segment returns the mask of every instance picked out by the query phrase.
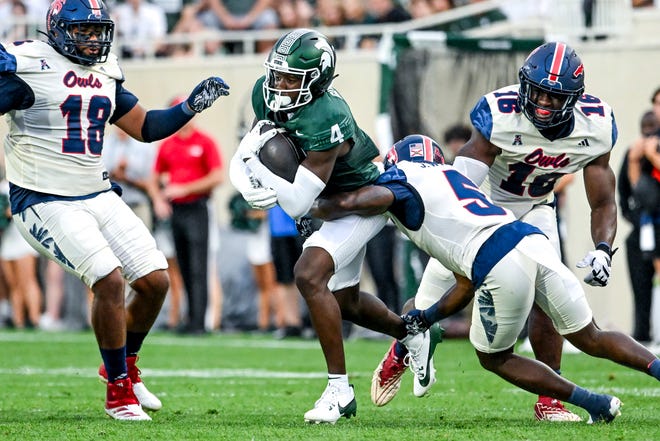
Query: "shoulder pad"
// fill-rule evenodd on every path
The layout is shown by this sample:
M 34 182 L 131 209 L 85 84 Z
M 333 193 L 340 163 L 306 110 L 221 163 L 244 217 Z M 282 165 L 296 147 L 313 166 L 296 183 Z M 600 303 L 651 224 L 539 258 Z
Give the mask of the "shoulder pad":
M 95 71 L 112 78 L 118 81 L 124 81 L 124 75 L 119 65 L 117 55 L 110 53 L 106 62 L 100 64 L 96 64 L 89 67 L 89 70 Z

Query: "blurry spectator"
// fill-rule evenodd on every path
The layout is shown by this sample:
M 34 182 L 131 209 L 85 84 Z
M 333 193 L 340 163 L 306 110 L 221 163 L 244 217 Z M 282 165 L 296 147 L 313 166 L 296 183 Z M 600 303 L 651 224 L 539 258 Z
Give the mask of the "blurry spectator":
M 44 293 L 45 309 L 40 318 L 39 324 L 39 328 L 45 331 L 58 331 L 63 330 L 65 326 L 62 320 L 62 312 L 65 292 L 64 287 L 64 278 L 65 272 L 63 268 L 53 260 L 47 259 L 43 259 L 44 270 Z
M 468 141 L 471 135 L 471 128 L 465 124 L 459 123 L 448 127 L 443 135 L 444 145 L 443 153 L 445 154 L 445 158 L 448 163 L 452 163 L 458 150 Z
M 329 27 L 334 26 L 340 26 L 345 24 L 343 12 L 340 0 L 316 0 L 316 21 L 315 26 L 325 26 Z M 342 49 L 345 44 L 345 37 L 332 37 L 329 40 L 335 49 Z
M 639 203 L 641 208 L 640 223 L 640 248 L 645 255 L 652 259 L 654 270 L 651 309 L 651 337 L 657 350 L 660 350 L 660 132 L 656 131 L 654 135 L 640 138 L 633 143 L 628 155 L 628 174 L 635 198 Z M 656 121 L 660 121 L 660 87 L 652 95 L 653 111 Z
M 153 227 L 151 205 L 148 193 L 148 186 L 156 154 L 156 147 L 151 144 L 137 141 L 119 128 L 115 128 L 110 135 L 106 137 L 102 158 L 104 164 L 110 175 L 110 179 L 120 185 L 123 191 L 122 198 L 151 231 Z
M 200 19 L 206 27 L 211 28 L 227 30 L 245 30 L 252 29 L 256 30 L 275 29 L 279 28 L 279 22 L 277 14 L 273 8 L 273 4 L 272 0 L 199 0 L 202 2 L 208 2 L 203 11 L 200 15 Z M 258 41 L 256 47 L 257 52 L 265 52 L 269 50 L 274 42 L 271 41 Z M 237 51 L 233 44 L 230 44 L 225 47 L 231 52 Z
M 32 248 L 19 232 L 14 222 L 10 221 L 2 236 L 2 242 L 0 246 L 0 256 L 2 260 L 2 266 L 9 290 L 9 295 L 12 313 L 12 322 L 14 327 L 18 329 L 38 327 L 41 314 L 41 291 L 37 277 L 37 251 Z M 5 179 L 2 183 L 2 193 L 9 194 L 9 183 Z M 11 213 L 8 205 L 1 215 L 11 219 Z
M 452 0 L 428 0 L 431 6 L 433 13 L 437 13 L 446 11 L 455 7 L 454 1 Z
M 429 0 L 410 0 L 408 6 L 408 10 L 412 18 L 415 19 L 425 17 L 431 15 L 435 12 Z
M 169 330 L 176 330 L 179 326 L 181 322 L 182 316 L 181 312 L 182 308 L 184 285 L 177 259 L 172 235 L 171 222 L 171 218 L 161 219 L 156 218 L 154 221 L 154 237 L 158 247 L 166 257 L 168 264 L 167 270 L 170 281 L 170 286 L 165 303 L 167 314 L 165 328 Z
M 365 0 L 344 0 L 340 3 L 343 10 L 345 24 L 354 25 L 359 25 L 367 23 L 368 20 L 365 2 Z
M 368 22 L 380 24 L 389 23 L 396 23 L 406 21 L 411 19 L 411 15 L 397 2 L 393 0 L 367 0 L 367 4 Z M 373 47 L 377 44 L 379 37 L 371 36 L 373 37 L 365 37 L 362 41 L 360 46 L 364 48 Z
M 181 34 L 192 34 L 219 29 L 215 19 L 215 14 L 211 7 L 212 0 L 198 0 L 197 2 L 186 5 L 182 10 L 180 17 L 174 26 L 171 33 L 172 35 Z M 190 55 L 194 54 L 193 47 L 189 44 L 174 44 L 168 50 L 169 54 L 173 56 Z M 203 53 L 207 55 L 217 54 L 222 46 L 220 41 L 214 38 L 210 38 L 203 41 L 204 48 Z
M 0 40 L 10 42 L 24 40 L 31 36 L 28 23 L 29 17 L 27 8 L 25 3 L 20 0 L 8 0 L 0 3 Z
M 172 230 L 176 254 L 183 279 L 188 301 L 187 321 L 181 329 L 181 333 L 201 334 L 206 332 L 205 322 L 209 295 L 209 231 L 210 218 L 208 202 L 214 188 L 223 182 L 222 163 L 217 143 L 208 135 L 198 129 L 193 119 L 176 133 L 162 142 L 159 149 L 150 186 L 150 192 L 156 216 L 160 219 L 171 218 Z M 179 97 L 172 101 L 171 106 L 181 102 L 184 98 Z M 159 184 L 162 180 L 165 184 L 161 190 Z
M 11 312 L 9 288 L 1 263 L 0 266 L 0 329 L 11 324 Z M 9 206 L 9 199 L 7 195 L 0 192 L 0 234 L 3 235 L 10 222 L 10 218 L 3 216 Z M 0 174 L 4 174 L 4 165 L 0 169 Z M 1 235 L 0 237 L 0 245 L 2 242 Z
M 158 5 L 150 3 L 146 0 L 125 0 L 125 3 L 121 3 L 116 6 L 111 14 L 116 25 L 116 34 L 119 38 L 121 43 L 121 57 L 126 58 L 141 58 L 153 53 L 157 56 L 162 56 L 166 54 L 166 48 L 162 41 L 167 32 L 167 21 L 165 11 Z
M 635 7 L 650 7 L 654 6 L 654 0 L 632 0 L 632 6 Z
M 229 208 L 231 215 L 231 223 L 232 227 L 247 234 L 245 245 L 246 255 L 251 266 L 258 291 L 258 305 L 257 326 L 260 332 L 269 332 L 272 328 L 272 318 L 277 329 L 283 326 L 282 306 L 277 297 L 275 269 L 271 249 L 269 228 L 267 219 L 268 213 L 265 211 L 253 209 L 240 193 L 235 193 L 229 201 Z
M 220 237 L 219 226 L 216 219 L 214 210 L 209 201 L 209 225 L 208 262 L 207 266 L 208 274 L 208 301 L 205 319 L 205 328 L 209 331 L 220 331 L 223 311 L 224 296 L 220 280 L 218 264 L 218 254 L 220 251 Z
M 637 340 L 644 343 L 650 342 L 651 338 L 650 329 L 651 317 L 653 276 L 654 270 L 652 262 L 644 257 L 640 247 L 640 205 L 634 195 L 628 175 L 630 148 L 623 161 L 617 177 L 617 186 L 621 211 L 622 216 L 631 224 L 632 229 L 625 241 L 628 270 L 634 298 L 634 324 L 632 336 Z M 642 117 L 640 124 L 641 137 L 650 137 L 657 131 L 660 125 L 652 111 L 648 111 Z
M 393 0 L 367 0 L 367 10 L 369 15 L 374 23 L 393 23 L 402 22 L 410 19 L 411 17 L 404 7 L 397 1 Z
M 307 28 L 312 27 L 312 19 L 315 14 L 314 8 L 308 0 L 282 0 L 277 2 L 276 3 L 276 10 L 278 15 L 281 28 L 289 29 L 292 28 Z
M 302 253 L 302 247 L 304 240 L 298 233 L 294 220 L 285 213 L 278 205 L 268 211 L 271 242 L 271 248 L 278 286 L 278 297 L 282 313 L 282 323 L 275 333 L 275 338 L 301 336 L 303 324 L 300 302 L 300 294 L 295 284 L 293 268 L 296 262 Z

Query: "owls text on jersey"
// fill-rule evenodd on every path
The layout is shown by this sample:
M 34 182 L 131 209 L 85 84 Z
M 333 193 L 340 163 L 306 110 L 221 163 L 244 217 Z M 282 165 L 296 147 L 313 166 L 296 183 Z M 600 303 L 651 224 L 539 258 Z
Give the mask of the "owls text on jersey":
M 518 84 L 496 90 L 482 97 L 470 113 L 473 126 L 490 142 L 501 149 L 501 153 L 496 157 L 489 173 L 490 195 L 493 200 L 500 203 L 530 201 L 541 203 L 552 200 L 552 190 L 556 181 L 564 174 L 570 174 L 582 169 L 593 160 L 611 151 L 617 139 L 617 128 L 611 107 L 605 102 L 596 97 L 586 94 L 581 97 L 574 110 L 574 127 L 568 136 L 551 141 L 544 137 L 522 113 L 518 104 Z
M 389 209 L 389 214 L 400 229 L 419 247 L 438 260 L 448 269 L 471 279 L 478 284 L 498 260 L 514 247 L 523 236 L 530 234 L 542 234 L 539 229 L 518 221 L 510 211 L 494 204 L 481 192 L 475 184 L 451 166 L 438 164 L 401 161 L 382 174 L 377 183 L 390 189 L 395 194 L 395 201 Z M 498 244 L 493 248 L 485 242 Z
M 16 75 L 34 95 L 34 102 L 30 107 L 11 110 L 8 114 L 9 132 L 4 142 L 8 180 L 19 188 L 52 195 L 71 197 L 83 196 L 110 189 L 110 180 L 101 159 L 105 126 L 115 110 L 115 101 L 123 76 L 115 56 L 111 55 L 105 63 L 88 66 L 73 63 L 45 42 L 37 41 L 25 41 L 9 45 L 3 55 L 5 71 Z

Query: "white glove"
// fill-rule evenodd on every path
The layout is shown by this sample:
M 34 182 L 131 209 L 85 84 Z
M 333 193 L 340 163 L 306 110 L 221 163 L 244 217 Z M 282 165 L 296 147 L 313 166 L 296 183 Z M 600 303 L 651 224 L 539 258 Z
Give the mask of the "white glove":
M 580 261 L 575 265 L 579 268 L 591 267 L 591 272 L 584 277 L 584 282 L 590 285 L 603 287 L 607 285 L 608 283 L 611 272 L 611 255 L 605 251 L 600 249 L 591 251 Z
M 244 163 L 253 157 L 257 157 L 259 152 L 266 142 L 278 133 L 278 130 L 270 120 L 260 120 L 255 125 L 243 138 L 240 143 L 237 151 Z M 261 134 L 261 130 L 264 125 L 271 125 L 273 128 Z
M 273 189 L 264 187 L 255 180 L 251 179 L 253 184 L 252 187 L 241 192 L 242 195 L 252 208 L 262 210 L 266 210 L 271 208 L 277 204 L 277 194 Z

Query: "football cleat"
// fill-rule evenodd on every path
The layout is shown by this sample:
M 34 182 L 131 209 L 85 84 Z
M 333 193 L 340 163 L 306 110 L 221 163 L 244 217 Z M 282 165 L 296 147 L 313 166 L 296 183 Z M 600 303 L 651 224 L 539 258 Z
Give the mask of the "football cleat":
M 105 411 L 111 418 L 119 420 L 142 421 L 150 421 L 151 419 L 144 411 L 140 405 L 136 396 L 135 396 L 130 378 L 124 378 L 107 384 Z
M 433 355 L 436 346 L 440 339 L 435 330 L 433 338 L 430 329 L 422 333 L 412 335 L 408 335 L 400 341 L 408 348 L 410 356 L 410 365 L 415 376 L 413 384 L 413 392 L 415 396 L 420 397 L 424 396 L 435 382 L 435 369 L 433 365 Z
M 424 378 L 416 375 L 413 380 L 413 392 L 415 396 L 420 397 L 425 396 L 436 381 L 434 362 L 433 357 L 437 344 L 441 342 L 445 330 L 438 324 L 434 324 L 429 329 L 430 342 L 428 352 L 428 369 L 431 373 Z
M 304 415 L 305 422 L 318 424 L 325 423 L 335 424 L 341 417 L 349 418 L 356 415 L 357 406 L 353 389 L 353 385 L 349 385 L 348 392 L 344 393 L 340 393 L 339 388 L 329 383 L 325 390 L 321 396 L 316 402 L 314 408 L 308 411 Z
M 535 416 L 538 421 L 563 422 L 581 422 L 583 418 L 565 408 L 562 403 L 558 400 L 550 397 L 540 396 L 534 406 Z
M 608 400 L 600 410 L 597 414 L 590 414 L 587 424 L 600 423 L 609 423 L 621 414 L 620 408 L 622 407 L 622 402 L 616 397 L 612 397 L 605 394 L 605 400 Z
M 137 356 L 130 356 L 126 358 L 128 371 L 128 375 L 131 380 L 133 386 L 133 390 L 142 407 L 147 410 L 156 411 L 162 408 L 162 403 L 155 395 L 148 390 L 140 378 L 141 372 L 136 365 L 138 358 Z M 100 379 L 105 383 L 107 383 L 108 379 L 106 370 L 104 364 L 101 364 L 98 371 Z
M 390 348 L 373 373 L 371 388 L 371 400 L 377 406 L 384 406 L 392 400 L 399 390 L 401 385 L 401 379 L 407 368 L 409 363 L 409 355 L 400 358 L 396 356 L 395 352 L 396 340 L 391 343 Z

